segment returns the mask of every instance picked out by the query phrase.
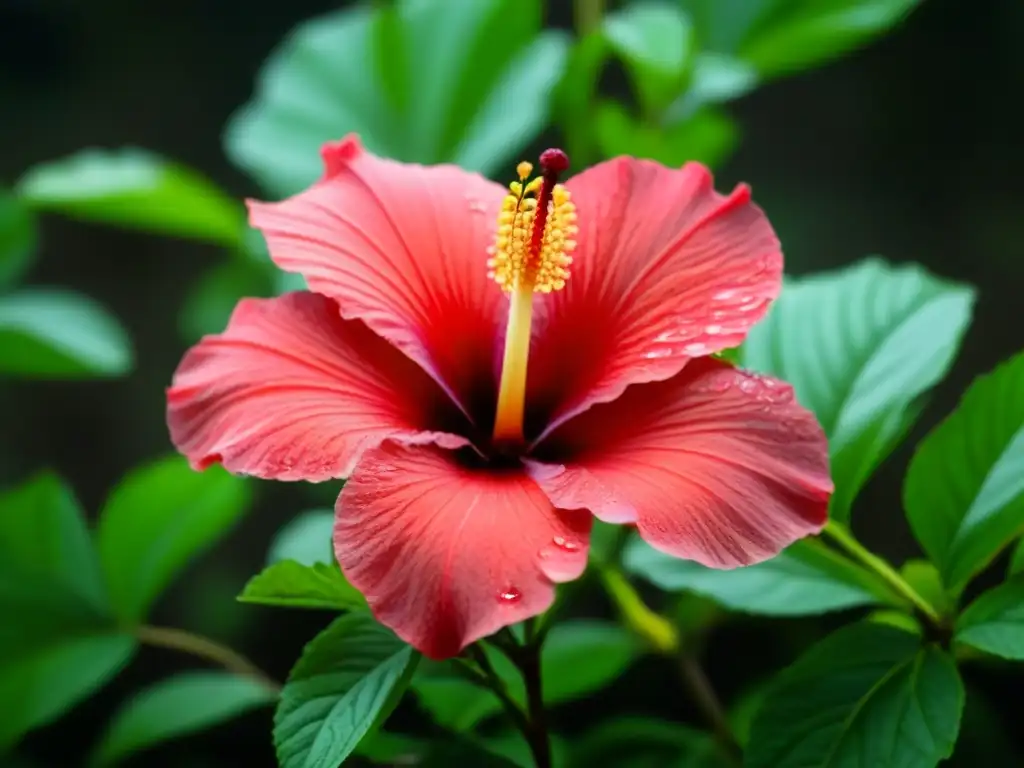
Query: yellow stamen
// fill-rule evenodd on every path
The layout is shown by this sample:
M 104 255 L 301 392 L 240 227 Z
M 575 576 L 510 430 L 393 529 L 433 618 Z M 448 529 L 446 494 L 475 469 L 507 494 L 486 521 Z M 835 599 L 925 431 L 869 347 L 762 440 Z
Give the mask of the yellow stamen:
M 542 175 L 526 182 L 534 167 L 525 161 L 517 166 L 519 181 L 511 183 L 499 213 L 496 239 L 488 265 L 488 274 L 509 296 L 510 302 L 503 363 L 494 430 L 494 442 L 521 442 L 523 438 L 523 423 L 532 314 L 533 292 L 548 293 L 562 289 L 569 277 L 570 256 L 576 245 L 574 238 L 577 231 L 575 208 L 566 189 L 556 182 L 558 173 L 567 168 L 567 159 L 562 152 L 549 150 L 542 157 Z

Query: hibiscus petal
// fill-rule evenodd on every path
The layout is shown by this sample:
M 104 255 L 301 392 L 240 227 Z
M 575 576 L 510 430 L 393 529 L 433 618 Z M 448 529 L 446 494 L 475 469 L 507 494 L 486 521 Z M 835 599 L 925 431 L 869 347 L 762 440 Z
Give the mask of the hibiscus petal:
M 408 358 L 359 322 L 342 320 L 332 299 L 310 293 L 292 293 L 272 299 L 245 299 L 238 304 L 224 333 L 204 338 L 184 356 L 168 392 L 168 423 L 173 443 L 198 470 L 218 461 L 230 471 L 270 479 L 319 481 L 347 476 L 364 450 L 391 436 L 413 441 L 439 441 L 453 447 L 466 444 L 465 439 L 444 433 L 462 419 L 436 384 Z
M 501 186 L 453 166 L 424 167 L 381 159 L 364 150 L 355 135 L 324 147 L 325 176 L 307 191 L 278 203 L 249 202 L 251 224 L 264 232 L 272 259 L 284 270 L 303 274 L 311 290 L 335 298 L 344 317 L 360 319 L 415 360 L 446 389 L 467 414 L 482 413 L 490 419 L 496 385 L 495 356 L 508 308 L 500 289 L 487 278 L 487 249 L 493 244 L 498 210 L 505 191 Z
M 434 660 L 453 656 L 473 641 L 547 610 L 554 599 L 553 583 L 576 579 L 585 569 L 591 519 L 588 513 L 557 511 L 521 468 L 497 470 L 470 466 L 459 454 L 433 446 L 406 446 L 388 442 L 366 453 L 338 499 L 334 541 L 336 556 L 347 578 L 365 595 L 377 619 Z
M 677 374 L 688 360 L 740 344 L 750 327 L 760 319 L 781 288 L 782 256 L 777 238 L 762 211 L 751 202 L 749 189 L 742 185 L 726 197 L 714 192 L 712 175 L 701 165 L 691 162 L 678 171 L 650 161 L 622 157 L 597 165 L 566 182 L 577 208 L 579 232 L 571 277 L 564 290 L 537 302 L 537 327 L 530 359 L 529 401 L 534 409 L 530 419 L 535 432 L 548 429 L 595 403 L 615 399 L 629 384 L 663 380 Z M 566 352 L 571 350 L 571 365 L 566 364 Z
M 826 521 L 828 501 L 833 488 L 829 473 L 826 437 L 812 414 L 795 402 L 790 385 L 739 370 L 711 357 L 692 361 L 680 374 L 666 381 L 633 386 L 614 402 L 598 405 L 565 424 L 549 440 L 538 457 L 548 463 L 530 462 L 530 472 L 557 507 L 590 509 L 597 517 L 612 522 L 635 522 L 642 538 L 659 550 L 712 567 L 727 568 L 763 561 L 799 538 L 819 531 Z

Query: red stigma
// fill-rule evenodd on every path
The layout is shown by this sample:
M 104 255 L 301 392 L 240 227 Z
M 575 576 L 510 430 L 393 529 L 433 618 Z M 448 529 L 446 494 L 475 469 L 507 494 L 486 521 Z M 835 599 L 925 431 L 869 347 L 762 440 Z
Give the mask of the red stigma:
M 531 258 L 536 259 L 540 253 L 546 224 L 548 216 L 548 209 L 551 198 L 552 190 L 558 179 L 558 175 L 569 168 L 569 159 L 566 153 L 560 149 L 550 148 L 541 153 L 539 160 L 542 172 L 543 184 L 537 196 L 537 205 L 529 252 Z
M 550 148 L 541 153 L 539 161 L 543 174 L 546 178 L 550 173 L 555 176 L 568 170 L 570 164 L 568 156 L 563 150 L 555 148 Z

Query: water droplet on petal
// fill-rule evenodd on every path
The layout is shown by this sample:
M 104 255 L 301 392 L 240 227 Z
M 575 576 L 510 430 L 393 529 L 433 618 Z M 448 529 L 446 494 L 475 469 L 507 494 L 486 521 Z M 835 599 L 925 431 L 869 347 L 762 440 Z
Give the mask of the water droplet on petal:
M 498 598 L 501 603 L 508 604 L 514 604 L 521 600 L 522 596 L 521 592 L 516 588 L 511 586 L 498 593 Z
M 717 335 L 723 332 L 723 327 L 720 325 L 712 324 L 705 327 L 705 332 L 710 335 Z
M 559 548 L 567 552 L 574 552 L 579 550 L 579 544 L 574 541 L 565 538 L 561 536 L 555 536 L 553 539 L 553 543 Z
M 643 357 L 647 359 L 659 359 L 669 357 L 674 353 L 671 348 L 662 347 L 650 350 L 644 353 Z

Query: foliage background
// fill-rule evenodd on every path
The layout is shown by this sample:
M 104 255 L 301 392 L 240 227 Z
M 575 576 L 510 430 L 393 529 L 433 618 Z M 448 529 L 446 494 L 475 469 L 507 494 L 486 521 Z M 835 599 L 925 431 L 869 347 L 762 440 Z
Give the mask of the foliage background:
M 922 420 L 858 498 L 855 524 L 864 543 L 898 563 L 917 551 L 899 508 L 900 484 L 913 444 L 948 411 L 976 373 L 988 370 L 1021 346 L 1020 289 L 1024 268 L 1024 157 L 1016 99 L 1024 73 L 1018 42 L 1024 26 L 1024 5 L 1003 0 L 928 0 L 899 28 L 864 50 L 834 64 L 765 85 L 728 107 L 744 131 L 739 149 L 717 173 L 719 189 L 746 179 L 781 235 L 791 275 L 843 265 L 877 251 L 893 261 L 918 261 L 934 273 L 978 286 L 975 317 L 951 375 L 943 381 Z M 202 170 L 236 196 L 257 193 L 254 185 L 228 163 L 221 149 L 221 132 L 231 113 L 249 97 L 256 69 L 286 31 L 300 21 L 345 4 L 306 0 L 217 0 L 154 5 L 130 0 L 0 0 L 0 181 L 11 183 L 29 166 L 91 146 L 140 145 Z M 169 449 L 163 419 L 163 391 L 184 347 L 177 325 L 179 306 L 202 270 L 222 257 L 217 247 L 46 217 L 40 256 L 24 283 L 70 285 L 107 305 L 127 325 L 137 351 L 137 370 L 124 380 L 53 383 L 0 381 L 0 485 L 7 485 L 46 465 L 70 481 L 86 509 L 95 510 L 126 469 Z M 261 666 L 282 679 L 302 647 L 328 617 L 238 605 L 233 599 L 249 575 L 260 569 L 272 534 L 299 509 L 331 504 L 336 486 L 314 490 L 266 484 L 246 522 L 175 584 L 159 605 L 153 621 L 193 627 L 241 647 Z M 842 617 L 794 620 L 742 619 L 716 631 L 706 657 L 709 675 L 727 699 L 744 684 L 790 662 L 805 645 Z M 117 704 L 132 690 L 193 663 L 174 654 L 147 650 L 88 706 L 79 707 L 57 725 L 31 735 L 25 745 L 45 765 L 66 765 L 85 753 Z M 152 766 L 199 765 L 198 754 L 214 765 L 271 765 L 270 710 L 264 710 L 136 759 Z M 628 698 L 630 710 L 697 720 L 681 691 L 661 684 L 655 661 L 646 659 L 614 687 L 570 710 L 570 720 L 585 724 L 609 698 Z M 1021 678 L 972 666 L 964 673 L 1012 724 Z M 572 24 L 569 1 L 552 0 L 547 24 L 567 28 Z M 604 91 L 629 99 L 625 78 L 612 71 Z M 549 133 L 523 154 L 528 159 L 559 137 Z M 595 594 L 590 611 L 606 610 Z

